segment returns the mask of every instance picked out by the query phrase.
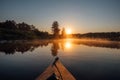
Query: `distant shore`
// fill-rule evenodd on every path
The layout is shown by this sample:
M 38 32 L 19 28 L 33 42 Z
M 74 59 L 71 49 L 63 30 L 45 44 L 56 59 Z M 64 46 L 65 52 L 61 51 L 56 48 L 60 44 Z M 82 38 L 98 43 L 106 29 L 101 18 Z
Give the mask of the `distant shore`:
M 16 23 L 15 21 L 8 20 L 5 22 L 0 22 L 0 41 L 7 40 L 37 40 L 35 39 L 42 40 L 49 40 L 64 39 L 70 38 L 79 39 L 92 39 L 94 40 L 99 39 L 113 41 L 120 41 L 120 32 L 105 32 L 87 33 L 83 34 L 77 33 L 67 35 L 67 34 L 65 35 L 61 34 L 57 34 L 57 39 L 54 34 L 51 34 L 46 31 L 41 31 L 37 29 L 34 25 L 30 25 L 24 22 L 20 23 Z

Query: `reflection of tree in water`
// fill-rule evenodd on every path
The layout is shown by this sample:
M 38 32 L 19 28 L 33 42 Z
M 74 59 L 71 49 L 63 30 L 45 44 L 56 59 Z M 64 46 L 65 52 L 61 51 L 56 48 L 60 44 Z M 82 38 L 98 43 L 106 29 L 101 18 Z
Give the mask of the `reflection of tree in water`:
M 40 46 L 40 47 L 47 46 L 49 42 L 44 41 L 43 43 L 43 41 L 37 42 L 30 41 L 32 42 L 28 41 L 20 41 L 16 42 L 18 41 L 14 41 L 12 42 L 8 42 L 0 43 L 0 52 L 4 52 L 6 54 L 15 54 L 13 53 L 18 52 L 25 53 L 23 52 L 31 51 L 31 52 L 36 48 Z
M 71 44 L 81 45 L 85 45 L 90 46 L 107 48 L 120 49 L 120 42 L 106 41 L 91 41 L 77 40 L 73 40 L 69 42 L 68 40 L 53 41 L 51 40 L 52 41 L 48 40 L 40 40 L 36 41 L 12 41 L 8 42 L 10 41 L 6 42 L 8 41 L 4 42 L 0 42 L 0 52 L 7 54 L 13 54 L 17 52 L 26 53 L 24 52 L 30 51 L 31 51 L 31 52 L 35 50 L 35 48 L 41 47 L 48 46 L 49 43 L 52 43 L 51 52 L 53 56 L 56 56 L 58 54 L 58 50 L 61 48 L 63 50 L 70 47 L 70 46 L 70 42 Z M 60 46 L 59 44 L 60 42 Z
M 52 45 L 53 44 L 51 48 L 51 51 L 53 56 L 57 56 L 59 48 L 60 48 L 59 45 L 60 44 L 56 41 L 53 41 Z

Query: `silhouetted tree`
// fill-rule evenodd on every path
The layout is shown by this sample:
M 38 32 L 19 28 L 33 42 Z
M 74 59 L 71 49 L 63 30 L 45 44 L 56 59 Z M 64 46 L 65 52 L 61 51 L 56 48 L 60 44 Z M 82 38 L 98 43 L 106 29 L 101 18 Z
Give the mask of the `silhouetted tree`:
M 48 39 L 49 37 L 49 36 L 48 32 L 44 31 L 46 32 L 40 31 L 36 28 L 35 27 L 34 25 L 30 25 L 24 22 L 16 24 L 16 22 L 14 20 L 10 21 L 12 20 L 7 20 L 4 22 L 0 22 L 0 40 L 6 40 L 13 39 L 11 40 L 18 39 L 36 39 L 34 38 L 41 39 L 39 38 L 44 39 Z
M 59 31 L 60 33 L 59 25 L 57 21 L 54 21 L 52 25 L 52 30 L 54 38 L 59 38 Z
M 17 25 L 15 21 L 14 20 L 10 21 L 11 20 L 6 20 L 6 22 L 2 22 L 1 25 L 2 23 L 1 28 L 8 29 L 17 29 L 16 25 Z
M 72 36 L 79 38 L 85 38 L 98 39 L 102 39 L 114 41 L 120 41 L 120 32 L 98 32 L 94 33 L 90 33 L 80 34 L 75 34 Z
M 21 23 L 19 23 L 18 26 L 20 30 L 29 31 L 31 30 L 31 26 L 23 22 Z

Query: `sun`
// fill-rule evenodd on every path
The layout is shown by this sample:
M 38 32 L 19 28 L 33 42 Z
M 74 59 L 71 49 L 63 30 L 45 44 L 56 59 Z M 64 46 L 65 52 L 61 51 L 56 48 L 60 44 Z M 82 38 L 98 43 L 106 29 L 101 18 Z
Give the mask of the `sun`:
M 66 34 L 71 34 L 72 32 L 73 31 L 69 28 L 67 29 L 66 30 Z

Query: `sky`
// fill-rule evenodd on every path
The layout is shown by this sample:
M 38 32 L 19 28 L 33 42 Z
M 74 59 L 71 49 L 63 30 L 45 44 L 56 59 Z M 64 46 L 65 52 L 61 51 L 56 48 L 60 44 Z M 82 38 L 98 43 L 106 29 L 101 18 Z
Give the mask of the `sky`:
M 53 21 L 58 21 L 60 29 L 64 28 L 63 27 L 67 29 L 68 28 L 72 29 L 72 32 L 75 33 L 79 33 L 98 32 L 109 32 L 113 31 L 116 32 L 120 32 L 120 0 L 0 0 L 0 22 L 2 22 L 8 20 L 14 20 L 18 23 L 22 22 L 26 22 L 26 23 L 35 25 L 39 30 L 47 31 L 51 32 L 51 28 Z

